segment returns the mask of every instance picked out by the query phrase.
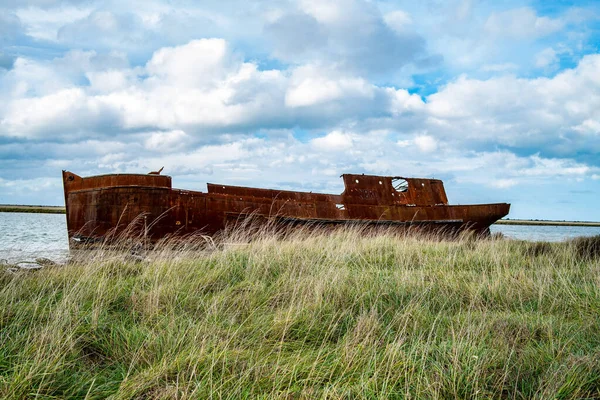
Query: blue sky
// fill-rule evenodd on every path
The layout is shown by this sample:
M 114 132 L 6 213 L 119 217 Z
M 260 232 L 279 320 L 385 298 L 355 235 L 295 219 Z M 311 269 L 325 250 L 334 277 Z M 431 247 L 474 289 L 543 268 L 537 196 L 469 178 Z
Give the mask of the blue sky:
M 63 204 L 60 170 L 67 169 L 82 175 L 121 172 L 147 172 L 163 166 L 177 187 L 204 191 L 208 182 L 340 193 L 342 172 L 442 178 L 451 203 L 512 202 L 511 218 L 600 220 L 600 22 L 600 5 L 595 1 L 378 1 L 356 0 L 186 1 L 0 0 L 0 203 Z

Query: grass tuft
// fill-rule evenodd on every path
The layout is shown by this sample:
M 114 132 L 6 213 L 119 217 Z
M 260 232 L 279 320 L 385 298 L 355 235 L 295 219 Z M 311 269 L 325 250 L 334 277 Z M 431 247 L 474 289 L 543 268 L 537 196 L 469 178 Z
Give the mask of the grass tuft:
M 596 259 L 600 258 L 600 235 L 589 237 L 580 237 L 572 240 L 572 244 L 575 246 L 576 252 L 580 258 L 585 259 Z

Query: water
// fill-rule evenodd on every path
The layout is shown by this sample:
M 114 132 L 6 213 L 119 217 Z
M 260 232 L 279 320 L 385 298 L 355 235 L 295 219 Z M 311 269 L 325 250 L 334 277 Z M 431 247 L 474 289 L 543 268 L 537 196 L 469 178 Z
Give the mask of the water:
M 68 243 L 66 223 L 66 216 L 62 214 L 12 213 L 0 212 L 0 260 L 5 260 L 11 263 L 22 261 L 30 261 L 41 256 L 57 262 L 64 262 L 68 256 Z
M 490 229 L 492 233 L 502 233 L 505 237 L 520 240 L 558 242 L 582 236 L 593 236 L 600 235 L 600 227 L 580 226 L 554 226 L 532 225 L 501 225 L 493 224 Z
M 68 243 L 65 214 L 8 213 L 0 212 L 0 258 L 12 263 L 20 261 L 33 260 L 39 257 L 47 258 L 56 262 L 64 262 L 68 256 Z M 492 233 L 500 232 L 506 237 L 514 239 L 534 241 L 561 241 L 580 236 L 589 236 L 600 235 L 600 227 L 556 226 L 499 225 L 492 225 L 491 229 Z

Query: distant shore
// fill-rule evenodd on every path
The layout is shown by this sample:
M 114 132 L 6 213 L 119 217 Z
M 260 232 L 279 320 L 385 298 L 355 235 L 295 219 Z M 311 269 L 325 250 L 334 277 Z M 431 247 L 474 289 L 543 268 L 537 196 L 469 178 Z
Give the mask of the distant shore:
M 65 206 L 54 206 L 32 205 L 0 205 L 0 212 L 11 212 L 34 213 L 44 213 L 61 214 L 65 214 Z
M 567 221 L 545 220 L 532 220 L 510 219 L 502 219 L 495 222 L 495 224 L 506 225 L 534 225 L 539 226 L 543 225 L 548 226 L 579 226 L 600 227 L 600 222 L 576 221 Z

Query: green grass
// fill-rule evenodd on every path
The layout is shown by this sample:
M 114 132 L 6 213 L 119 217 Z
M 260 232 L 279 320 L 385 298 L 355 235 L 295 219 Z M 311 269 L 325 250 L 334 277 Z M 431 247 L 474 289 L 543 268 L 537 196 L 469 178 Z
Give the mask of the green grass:
M 127 253 L 99 250 L 88 253 L 70 265 L 22 273 L 0 272 L 0 397 L 8 399 L 106 398 L 125 399 L 250 398 L 411 399 L 516 398 L 561 399 L 600 398 L 600 238 L 555 244 L 521 242 L 498 239 L 475 241 L 468 238 L 451 241 L 347 230 L 330 234 L 264 235 L 249 242 L 238 234 L 222 240 L 216 249 L 201 250 L 189 244 L 175 251 L 164 245 L 147 256 L 151 261 L 128 261 Z

